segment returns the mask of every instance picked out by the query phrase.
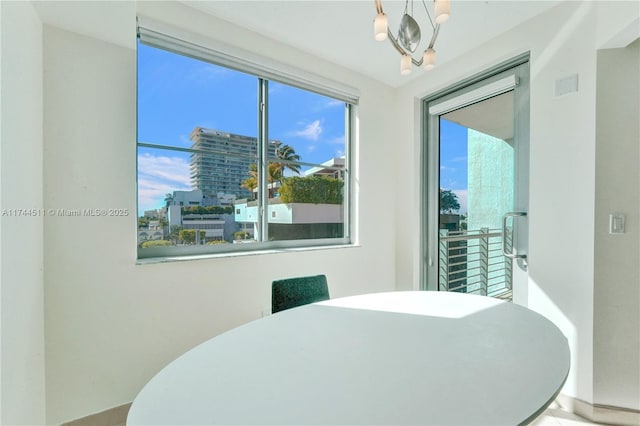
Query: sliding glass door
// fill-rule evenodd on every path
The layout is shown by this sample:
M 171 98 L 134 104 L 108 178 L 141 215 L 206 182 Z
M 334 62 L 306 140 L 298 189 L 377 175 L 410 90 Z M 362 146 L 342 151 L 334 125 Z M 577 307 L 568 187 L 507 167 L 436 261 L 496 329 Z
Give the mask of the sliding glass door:
M 463 292 L 497 297 L 511 300 L 515 291 L 526 284 L 527 274 L 528 150 L 528 65 L 526 62 L 453 89 L 435 98 L 425 101 L 426 155 L 424 163 L 424 237 L 425 264 L 423 278 L 424 289 Z

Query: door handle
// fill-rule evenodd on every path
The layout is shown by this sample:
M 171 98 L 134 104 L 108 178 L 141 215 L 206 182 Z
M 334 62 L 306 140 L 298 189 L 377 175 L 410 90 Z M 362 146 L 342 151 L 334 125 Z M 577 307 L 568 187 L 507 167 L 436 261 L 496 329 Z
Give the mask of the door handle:
M 502 249 L 504 256 L 513 259 L 524 259 L 528 258 L 526 254 L 518 254 L 513 252 L 513 246 L 515 245 L 512 240 L 512 248 L 510 252 L 507 248 L 507 241 L 506 237 L 507 233 L 507 222 L 509 217 L 514 218 L 512 229 L 515 229 L 515 218 L 519 217 L 523 217 L 527 216 L 527 212 L 510 212 L 503 215 L 502 222 Z

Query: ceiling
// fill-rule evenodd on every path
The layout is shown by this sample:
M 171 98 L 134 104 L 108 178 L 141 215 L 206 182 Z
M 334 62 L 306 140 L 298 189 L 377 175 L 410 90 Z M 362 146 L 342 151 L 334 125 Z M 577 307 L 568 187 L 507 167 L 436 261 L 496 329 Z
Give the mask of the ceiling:
M 423 69 L 415 67 L 409 76 L 400 75 L 400 57 L 389 41 L 377 42 L 373 36 L 373 22 L 376 12 L 374 0 L 182 0 L 181 2 L 201 12 L 213 15 L 219 18 L 355 71 L 394 87 L 399 87 L 425 74 Z M 487 41 L 558 4 L 561 0 L 534 1 L 520 0 L 451 0 L 451 18 L 442 26 L 435 46 L 438 64 L 442 64 L 470 51 Z M 43 21 L 73 31 L 98 37 L 117 44 L 129 47 L 135 46 L 135 35 L 132 29 L 133 20 L 131 2 L 121 1 L 108 2 L 109 7 L 102 7 L 99 14 L 95 13 L 97 1 L 33 1 Z M 405 0 L 382 0 L 383 7 L 389 18 L 390 29 L 396 33 L 405 5 Z M 423 51 L 430 36 L 422 3 L 415 3 L 416 17 L 420 22 L 424 40 L 417 51 Z M 431 11 L 431 0 L 426 1 Z
M 400 75 L 400 57 L 389 41 L 377 42 L 373 36 L 373 20 L 376 13 L 374 0 L 276 0 L 192 1 L 186 0 L 182 2 L 194 8 L 240 26 L 358 72 L 394 87 L 401 86 L 426 73 L 423 69 L 415 67 L 409 76 Z M 475 1 L 451 0 L 451 18 L 442 26 L 435 46 L 438 64 L 445 63 L 558 4 L 560 1 L 527 1 L 523 0 Z M 383 7 L 389 18 L 390 29 L 395 32 L 404 9 L 405 1 L 393 0 L 382 0 Z M 426 24 L 421 24 L 424 42 L 419 49 L 424 50 L 430 34 Z M 422 4 L 418 1 L 415 5 L 417 19 L 426 18 Z

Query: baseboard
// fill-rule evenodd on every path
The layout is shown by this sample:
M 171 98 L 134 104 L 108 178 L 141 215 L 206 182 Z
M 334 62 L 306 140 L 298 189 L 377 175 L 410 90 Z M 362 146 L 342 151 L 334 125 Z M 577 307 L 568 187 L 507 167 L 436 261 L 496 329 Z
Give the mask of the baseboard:
M 563 409 L 585 418 L 593 422 L 611 425 L 630 426 L 636 426 L 640 425 L 640 411 L 625 408 L 608 406 L 596 404 L 591 404 L 576 398 L 565 395 L 561 394 L 555 399 L 562 409 Z
M 131 405 L 131 403 L 122 405 L 94 414 L 62 424 L 61 426 L 111 426 L 124 425 Z

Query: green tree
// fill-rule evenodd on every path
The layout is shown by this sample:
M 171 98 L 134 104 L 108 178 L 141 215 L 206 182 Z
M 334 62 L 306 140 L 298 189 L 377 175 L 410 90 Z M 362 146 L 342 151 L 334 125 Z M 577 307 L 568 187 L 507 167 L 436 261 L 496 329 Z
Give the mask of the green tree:
M 440 213 L 452 213 L 460 209 L 460 205 L 458 201 L 457 195 L 451 190 L 446 190 L 440 189 Z
M 248 170 L 249 177 L 241 182 L 241 187 L 246 188 L 251 194 L 252 199 L 256 198 L 254 191 L 258 186 L 258 181 L 257 164 L 252 162 L 249 166 L 249 172 Z
M 150 218 L 149 218 L 145 216 L 142 216 L 138 218 L 138 227 L 141 228 L 148 228 Z
M 279 164 L 275 163 L 270 163 L 268 167 L 268 181 L 270 185 L 268 192 L 268 197 L 273 198 L 275 194 L 275 183 L 280 183 L 282 186 L 282 179 L 283 175 Z
M 167 193 L 165 196 L 164 203 L 165 201 L 165 206 L 167 206 L 167 207 L 171 205 L 173 201 L 173 194 L 171 193 Z
M 294 148 L 286 144 L 282 144 L 282 142 L 276 142 L 276 146 L 275 155 L 277 159 L 286 161 L 291 162 L 300 161 L 301 157 L 296 153 Z M 295 173 L 299 175 L 300 173 L 300 166 L 296 164 L 274 162 L 280 174 L 281 178 L 284 174 L 285 169 L 288 169 Z
M 181 232 L 184 228 L 180 225 L 172 225 L 170 228 L 168 235 L 168 238 L 174 242 L 176 245 L 179 238 L 180 230 Z
M 194 244 L 196 241 L 196 230 L 192 229 L 183 229 L 179 231 L 179 239 L 183 241 L 184 243 L 189 244 Z M 206 232 L 202 230 L 199 231 L 200 235 L 200 241 L 201 241 L 205 238 L 206 234 Z
M 282 182 L 282 172 L 279 163 L 270 162 L 268 168 L 268 173 L 267 178 L 270 185 L 268 197 L 271 198 L 274 196 L 275 190 L 275 182 Z M 248 170 L 249 177 L 242 182 L 241 186 L 250 190 L 253 195 L 253 190 L 258 187 L 259 180 L 256 163 L 251 163 Z
M 195 241 L 195 230 L 189 229 L 183 229 L 179 231 L 179 239 L 185 243 L 188 244 L 193 244 Z
M 251 197 L 252 201 L 256 197 L 254 192 L 258 185 L 257 182 L 257 178 L 255 177 L 250 177 L 242 181 L 241 186 L 242 188 L 246 188 L 251 194 Z

